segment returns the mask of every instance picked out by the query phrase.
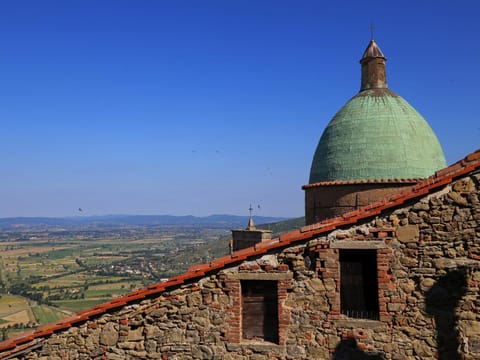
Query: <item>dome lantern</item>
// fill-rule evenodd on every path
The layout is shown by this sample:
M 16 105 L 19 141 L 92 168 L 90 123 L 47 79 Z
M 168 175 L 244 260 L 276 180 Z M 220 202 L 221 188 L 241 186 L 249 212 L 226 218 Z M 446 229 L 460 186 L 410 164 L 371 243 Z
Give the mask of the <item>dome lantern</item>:
M 372 38 L 362 57 L 360 61 L 361 67 L 361 91 L 368 89 L 377 88 L 387 88 L 386 75 L 386 69 L 385 64 L 387 60 L 373 38 Z

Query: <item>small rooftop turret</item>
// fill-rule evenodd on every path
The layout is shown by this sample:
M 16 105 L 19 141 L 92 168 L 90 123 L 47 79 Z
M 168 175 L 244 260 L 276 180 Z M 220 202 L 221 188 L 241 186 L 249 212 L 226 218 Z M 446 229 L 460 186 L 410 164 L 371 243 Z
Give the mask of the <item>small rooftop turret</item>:
M 258 243 L 265 241 L 270 240 L 272 236 L 272 231 L 268 230 L 257 230 L 254 224 L 252 213 L 253 209 L 251 204 L 249 208 L 250 215 L 248 223 L 246 229 L 240 230 L 232 230 L 232 235 L 231 250 L 235 251 L 249 247 L 253 246 Z

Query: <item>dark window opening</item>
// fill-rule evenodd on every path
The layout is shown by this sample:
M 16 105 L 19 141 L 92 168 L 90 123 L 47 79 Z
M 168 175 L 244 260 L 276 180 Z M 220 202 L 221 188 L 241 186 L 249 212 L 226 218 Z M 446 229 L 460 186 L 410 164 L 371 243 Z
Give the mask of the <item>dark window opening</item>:
M 360 318 L 377 320 L 379 316 L 378 286 L 377 269 L 377 259 L 375 250 L 340 250 L 340 279 L 341 313 L 353 318 Z
M 278 343 L 278 306 L 277 285 L 277 281 L 264 281 L 247 280 L 241 281 L 242 295 L 242 337 L 246 340 L 261 340 Z

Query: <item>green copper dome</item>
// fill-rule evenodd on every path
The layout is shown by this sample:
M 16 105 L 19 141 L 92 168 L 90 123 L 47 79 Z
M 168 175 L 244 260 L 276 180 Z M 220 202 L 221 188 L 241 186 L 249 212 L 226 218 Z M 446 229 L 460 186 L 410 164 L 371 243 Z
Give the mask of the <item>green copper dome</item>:
M 436 135 L 422 116 L 404 99 L 387 88 L 385 72 L 385 57 L 372 39 L 362 59 L 362 84 L 361 91 L 341 108 L 325 129 L 318 144 L 312 163 L 309 183 L 328 181 L 371 180 L 385 180 L 423 178 L 430 176 L 436 171 L 446 166 L 445 157 Z

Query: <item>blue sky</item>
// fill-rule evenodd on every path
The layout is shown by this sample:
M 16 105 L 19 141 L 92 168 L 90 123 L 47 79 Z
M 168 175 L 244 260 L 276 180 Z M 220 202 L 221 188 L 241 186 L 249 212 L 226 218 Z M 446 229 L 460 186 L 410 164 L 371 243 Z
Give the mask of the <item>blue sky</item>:
M 189 214 L 201 216 L 218 213 L 247 215 L 249 204 L 262 206 L 255 213 L 267 216 L 303 216 L 304 195 L 301 186 L 307 183 L 312 156 L 323 129 L 339 108 L 358 91 L 360 83 L 360 58 L 370 38 L 369 23 L 375 23 L 375 39 L 387 57 L 388 86 L 409 101 L 429 122 L 442 144 L 449 164 L 480 148 L 480 42 L 479 1 L 340 1 L 224 0 L 220 1 L 146 0 L 18 0 L 0 2 L 0 84 L 1 158 L 0 217 L 23 216 L 77 216 L 79 207 L 84 209 L 82 215 L 117 214 Z

